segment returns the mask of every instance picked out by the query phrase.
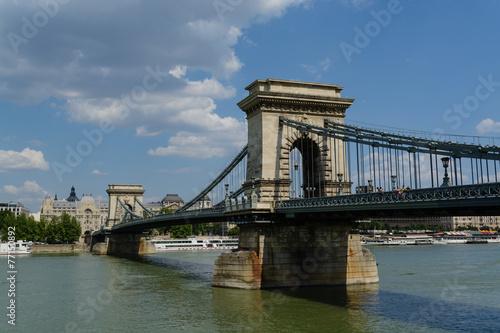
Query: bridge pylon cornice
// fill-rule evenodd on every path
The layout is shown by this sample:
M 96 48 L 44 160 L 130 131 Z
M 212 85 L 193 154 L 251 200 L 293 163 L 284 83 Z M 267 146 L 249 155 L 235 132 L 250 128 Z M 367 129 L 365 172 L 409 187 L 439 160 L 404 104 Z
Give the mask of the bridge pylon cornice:
M 321 84 L 306 82 L 269 79 L 265 80 L 257 80 L 246 88 L 250 95 L 237 104 L 250 118 L 255 113 L 259 111 L 291 114 L 292 113 L 323 115 L 339 117 L 344 117 L 346 109 L 354 102 L 354 99 L 346 98 L 340 96 L 340 92 L 343 88 L 337 85 L 327 84 Z

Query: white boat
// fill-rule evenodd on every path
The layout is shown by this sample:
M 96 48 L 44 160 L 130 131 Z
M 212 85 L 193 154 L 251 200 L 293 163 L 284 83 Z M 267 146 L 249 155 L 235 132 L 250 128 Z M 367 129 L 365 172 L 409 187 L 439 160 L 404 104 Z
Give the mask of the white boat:
M 413 236 L 401 237 L 396 236 L 392 237 L 363 237 L 361 240 L 361 245 L 365 245 L 369 246 L 374 245 L 423 245 L 444 244 L 441 242 L 437 242 L 430 237 L 422 236 L 417 237 Z
M 22 241 L 23 240 L 19 240 L 16 242 L 4 242 L 0 243 L 0 255 L 4 255 L 13 254 L 11 255 L 20 254 L 31 254 L 31 252 L 32 242 Z
M 487 232 L 467 231 L 462 232 L 444 232 L 442 236 L 439 239 L 448 244 L 467 244 L 496 243 L 500 243 L 500 237 L 497 233 Z
M 217 250 L 230 249 L 236 249 L 238 246 L 238 239 L 227 239 L 219 238 L 203 239 L 190 238 L 186 239 L 177 239 L 155 240 L 149 240 L 154 244 L 157 251 L 168 251 L 191 250 L 208 250 L 213 249 Z
M 393 237 L 363 237 L 361 240 L 361 245 L 365 245 L 369 246 L 374 245 L 409 245 L 411 244 L 413 240 L 408 240 L 401 237 L 391 238 Z

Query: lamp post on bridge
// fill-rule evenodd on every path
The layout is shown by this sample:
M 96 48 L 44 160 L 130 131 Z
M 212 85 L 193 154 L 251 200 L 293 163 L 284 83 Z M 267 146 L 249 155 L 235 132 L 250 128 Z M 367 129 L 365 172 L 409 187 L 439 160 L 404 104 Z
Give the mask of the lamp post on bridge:
M 394 191 L 396 190 L 396 186 L 395 183 L 396 185 L 397 176 L 395 175 L 391 175 L 392 189 Z
M 308 194 L 308 198 L 311 198 L 312 197 L 311 193 L 313 193 L 316 189 L 316 188 L 312 186 L 308 186 L 304 188 L 305 190 Z
M 337 175 L 339 184 L 338 189 L 338 195 L 342 195 L 343 191 L 342 187 L 343 173 L 338 173 Z
M 445 173 L 443 178 L 443 182 L 441 186 L 442 187 L 444 187 L 451 186 L 450 179 L 448 176 L 447 169 L 449 165 L 449 162 L 450 158 L 448 157 L 445 157 L 441 158 L 442 163 L 445 170 Z

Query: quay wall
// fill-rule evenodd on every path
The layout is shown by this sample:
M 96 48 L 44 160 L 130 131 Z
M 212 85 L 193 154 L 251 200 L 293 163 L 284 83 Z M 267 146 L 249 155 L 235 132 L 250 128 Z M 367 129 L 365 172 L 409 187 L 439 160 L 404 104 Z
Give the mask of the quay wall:
M 62 253 L 77 253 L 90 252 L 90 247 L 86 244 L 79 243 L 77 244 L 38 244 L 32 245 L 32 254 Z

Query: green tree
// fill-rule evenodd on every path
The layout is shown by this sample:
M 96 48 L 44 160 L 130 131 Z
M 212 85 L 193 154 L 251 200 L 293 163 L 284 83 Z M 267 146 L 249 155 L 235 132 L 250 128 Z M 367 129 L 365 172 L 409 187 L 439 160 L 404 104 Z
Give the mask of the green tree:
M 386 230 L 388 232 L 392 232 L 392 228 L 389 224 L 389 222 L 388 224 L 387 222 L 382 225 L 382 230 Z
M 191 235 L 192 235 L 192 225 L 178 225 L 176 226 L 172 226 L 171 231 L 171 236 L 174 238 L 186 238 Z
M 63 213 L 58 224 L 58 229 L 57 227 L 58 232 L 57 237 L 60 242 L 65 243 L 72 243 L 79 240 L 79 238 L 82 232 L 80 224 L 73 215 L 71 216 L 65 213 Z
M 211 234 L 212 235 L 220 235 L 221 229 L 221 224 L 219 223 L 209 223 L 207 226 L 207 233 Z
M 192 225 L 193 231 L 193 235 L 203 235 L 207 234 L 207 230 L 208 224 L 206 223 L 199 223 L 201 224 L 196 224 Z
M 237 226 L 236 226 L 232 228 L 228 231 L 228 235 L 231 236 L 239 236 L 240 232 L 240 228 Z
M 3 230 L 4 227 L 6 222 L 5 221 L 9 216 L 12 217 L 16 218 L 15 217 L 14 213 L 10 211 L 0 211 L 0 230 Z
M 7 241 L 8 239 L 8 233 L 9 227 L 13 227 L 17 229 L 15 229 L 16 235 L 16 239 L 20 239 L 18 236 L 17 225 L 17 221 L 15 215 L 11 212 L 7 212 L 11 214 L 5 214 L 3 217 L 2 225 L 3 224 L 2 228 L 0 231 L 2 235 L 2 241 Z

